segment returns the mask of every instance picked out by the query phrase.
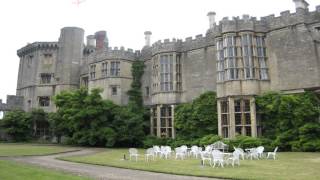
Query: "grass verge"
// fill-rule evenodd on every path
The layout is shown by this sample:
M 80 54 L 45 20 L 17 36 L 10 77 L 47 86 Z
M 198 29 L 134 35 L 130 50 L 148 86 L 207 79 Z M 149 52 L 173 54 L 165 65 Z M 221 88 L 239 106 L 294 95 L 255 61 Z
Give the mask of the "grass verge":
M 278 160 L 242 160 L 240 167 L 233 168 L 230 166 L 223 168 L 214 168 L 207 166 L 204 167 L 200 165 L 200 160 L 190 158 L 186 160 L 178 160 L 172 159 L 166 160 L 157 158 L 155 161 L 145 162 L 143 155 L 144 150 L 140 150 L 141 155 L 138 161 L 139 162 L 122 160 L 125 153 L 128 158 L 128 149 L 113 149 L 92 155 L 77 157 L 79 156 L 69 157 L 64 157 L 60 159 L 69 161 L 92 164 L 109 166 L 132 169 L 183 175 L 199 176 L 225 178 L 240 179 L 306 179 L 320 179 L 320 153 L 301 153 L 297 152 L 279 153 Z
M 56 179 L 63 180 L 89 180 L 89 178 L 68 174 L 61 172 L 54 171 L 41 168 L 35 167 L 29 165 L 25 165 L 19 164 L 18 163 L 4 160 L 0 160 L 0 179 L 3 180 L 54 180 L 58 180 Z
M 78 148 L 61 146 L 49 145 L 25 144 L 5 143 L 0 143 L 0 157 L 7 156 L 21 156 L 40 155 L 45 155 L 59 153 L 73 151 L 80 149 Z

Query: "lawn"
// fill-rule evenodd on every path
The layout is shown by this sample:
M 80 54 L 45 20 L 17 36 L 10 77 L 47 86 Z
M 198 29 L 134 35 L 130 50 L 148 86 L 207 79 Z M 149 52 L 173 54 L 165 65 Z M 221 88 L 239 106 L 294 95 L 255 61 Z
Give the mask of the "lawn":
M 109 149 L 103 152 L 92 155 L 77 157 L 64 157 L 63 160 L 86 163 L 134 169 L 175 174 L 199 176 L 214 177 L 240 179 L 314 179 L 320 179 L 320 153 L 306 153 L 286 152 L 278 153 L 278 160 L 242 160 L 240 167 L 233 168 L 230 166 L 223 168 L 213 168 L 208 166 L 202 167 L 199 159 L 176 160 L 172 159 L 166 160 L 157 158 L 155 161 L 145 162 L 142 155 L 139 159 L 138 162 L 133 161 L 121 160 L 125 153 L 128 158 L 128 149 Z M 142 154 L 143 150 L 139 150 Z
M 47 145 L 42 145 L 26 144 L 4 143 L 0 143 L 0 156 L 13 156 L 32 155 L 44 155 L 57 153 L 71 151 L 77 150 L 77 148 L 61 146 Z
M 22 165 L 15 162 L 8 161 L 4 160 L 0 160 L 0 179 L 3 180 L 55 180 L 89 180 L 89 178 L 66 174 L 66 173 L 49 170 L 28 165 Z

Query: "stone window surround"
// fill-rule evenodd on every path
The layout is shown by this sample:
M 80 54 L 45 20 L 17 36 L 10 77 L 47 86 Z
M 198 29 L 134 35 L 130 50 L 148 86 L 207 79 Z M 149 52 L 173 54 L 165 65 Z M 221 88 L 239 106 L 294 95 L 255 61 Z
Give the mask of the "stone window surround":
M 226 33 L 222 36 L 216 38 L 217 53 L 216 57 L 217 61 L 216 65 L 217 67 L 217 81 L 218 83 L 226 81 L 241 80 L 257 79 L 258 80 L 269 80 L 267 60 L 266 53 L 266 48 L 264 40 L 265 36 L 263 33 L 245 32 L 236 33 L 232 32 L 233 33 Z M 245 74 L 243 52 L 242 44 L 241 40 L 243 35 L 250 34 L 252 35 L 252 46 L 253 50 L 252 52 L 253 68 L 252 73 L 253 77 L 245 78 Z M 223 68 L 224 66 L 223 72 L 220 67 L 221 65 L 219 59 L 220 57 L 219 50 L 221 50 L 217 44 L 222 41 L 223 43 L 223 48 L 224 52 L 223 55 L 224 61 Z M 226 49 L 228 40 L 227 37 L 233 37 L 236 39 L 230 43 L 235 46 L 235 50 L 236 49 L 233 53 L 229 53 L 229 50 Z M 262 46 L 259 46 L 257 40 L 258 37 L 262 37 Z M 258 56 L 258 48 L 262 48 L 263 56 Z M 235 57 L 231 60 L 226 56 L 231 55 L 235 55 L 237 53 Z M 230 79 L 231 69 L 233 70 L 232 76 L 234 76 L 234 79 Z M 222 81 L 221 74 L 224 73 L 223 75 L 223 79 Z
M 90 79 L 95 79 L 96 77 L 96 66 L 97 65 L 93 64 L 91 65 L 90 66 Z
M 101 65 L 101 73 L 102 77 L 107 77 L 108 75 L 108 62 L 102 62 Z
M 52 79 L 53 75 L 52 73 L 40 73 L 40 84 L 50 84 Z
M 180 53 L 172 52 L 167 52 L 165 53 L 157 54 L 152 57 L 152 80 L 151 93 L 152 95 L 160 93 L 178 93 L 182 91 L 183 90 L 182 73 L 182 68 L 181 55 Z M 165 56 L 168 58 L 167 66 L 166 68 L 163 64 L 161 67 L 161 58 Z M 169 70 L 166 73 L 165 70 Z M 172 61 L 169 60 L 172 58 Z M 163 68 L 165 69 L 160 69 Z
M 110 76 L 120 76 L 120 61 L 111 61 L 110 64 Z
M 160 90 L 165 92 L 172 91 L 173 89 L 173 54 L 163 54 L 165 55 L 160 55 Z
M 228 96 L 230 97 L 219 98 L 217 102 L 218 114 L 218 129 L 219 135 L 225 138 L 234 138 L 236 135 L 236 115 L 235 102 L 238 100 L 248 100 L 250 105 L 250 116 L 246 116 L 251 118 L 250 119 L 251 123 L 250 125 L 245 123 L 245 118 L 242 113 L 241 111 L 241 122 L 243 122 L 241 125 L 241 130 L 242 134 L 247 134 L 246 132 L 247 130 L 251 130 L 251 132 L 247 133 L 253 137 L 258 137 L 256 136 L 260 135 L 259 130 L 261 122 L 260 123 L 257 119 L 256 111 L 255 98 L 252 96 Z M 249 109 L 246 109 L 248 110 L 243 113 L 245 113 L 249 114 Z M 223 102 L 225 102 L 225 107 L 223 106 Z
M 174 111 L 175 105 L 161 104 L 163 105 L 157 105 L 151 108 L 150 109 L 151 113 L 150 120 L 150 125 L 151 134 L 155 135 L 159 137 L 169 137 L 174 139 L 175 138 L 174 119 Z
M 119 94 L 119 87 L 121 86 L 117 85 L 110 85 L 110 92 L 111 96 L 118 96 Z
M 48 96 L 39 96 L 38 98 L 39 106 L 42 107 L 49 107 L 50 105 L 50 97 Z

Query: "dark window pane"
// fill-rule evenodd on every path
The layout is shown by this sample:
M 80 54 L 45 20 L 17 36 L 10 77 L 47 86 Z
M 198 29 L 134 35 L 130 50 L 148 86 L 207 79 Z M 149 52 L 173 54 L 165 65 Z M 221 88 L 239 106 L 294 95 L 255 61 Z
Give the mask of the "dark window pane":
M 245 128 L 246 130 L 246 136 L 251 136 L 251 127 L 247 127 Z
M 241 101 L 239 100 L 235 100 L 234 103 L 235 108 L 235 112 L 241 112 Z
M 235 132 L 236 130 L 236 135 L 241 135 L 242 133 L 242 126 L 238 126 L 240 127 L 236 127 Z
M 241 116 L 243 115 L 240 113 L 236 113 L 235 116 L 235 124 L 238 125 L 242 125 Z
M 249 113 L 245 113 L 245 119 L 246 125 L 250 125 L 251 123 L 251 114 Z

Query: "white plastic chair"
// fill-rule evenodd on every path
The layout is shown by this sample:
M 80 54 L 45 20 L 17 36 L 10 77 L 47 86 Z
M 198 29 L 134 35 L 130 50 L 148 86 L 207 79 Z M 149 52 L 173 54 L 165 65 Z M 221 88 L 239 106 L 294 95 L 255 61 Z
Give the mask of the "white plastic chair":
M 148 148 L 146 151 L 145 155 L 145 159 L 148 163 L 149 159 L 149 157 L 152 157 L 153 160 L 155 160 L 155 152 L 153 148 Z
M 211 154 L 205 151 L 201 151 L 203 152 L 200 152 L 201 162 L 204 167 L 205 165 L 205 161 L 208 161 L 210 166 L 212 166 L 212 159 Z
M 180 157 L 181 160 L 185 160 L 184 159 L 186 155 L 186 152 L 184 148 L 182 147 L 177 147 L 179 148 L 175 148 L 175 156 L 176 154 L 175 159 L 179 159 Z
M 250 150 L 249 148 L 248 157 L 248 158 L 252 159 L 250 160 L 256 159 L 260 158 L 259 157 L 258 153 L 257 148 L 251 148 Z
M 227 163 L 228 165 L 230 161 L 231 161 L 233 168 L 235 164 L 236 163 L 239 167 L 240 165 L 240 156 L 239 151 L 235 150 L 232 155 L 232 157 L 228 158 Z
M 199 153 L 200 155 L 199 147 L 197 146 L 192 146 L 190 151 L 190 155 L 194 157 L 194 158 L 198 158 Z
M 267 154 L 267 158 L 268 160 L 271 155 L 275 161 L 276 157 L 276 153 L 278 149 L 278 147 L 276 147 L 273 152 L 268 152 Z
M 168 159 L 171 155 L 172 151 L 170 146 L 161 146 L 160 150 L 161 148 L 161 157 L 165 157 L 163 158 Z
M 129 157 L 131 162 L 131 158 L 134 157 L 135 157 L 137 162 L 138 158 L 138 155 L 139 157 L 138 150 L 135 148 L 129 148 Z
M 160 147 L 155 145 L 156 146 L 153 146 L 154 151 L 155 155 L 156 156 L 160 156 L 161 154 L 161 152 Z
M 217 166 L 216 165 L 217 162 L 217 165 L 222 167 L 223 169 L 224 165 L 224 162 L 223 153 L 218 150 L 214 150 L 212 151 L 213 163 L 213 167 Z
M 262 146 L 260 146 L 256 148 L 258 156 L 258 158 L 262 158 L 263 157 L 264 147 Z
M 245 158 L 245 153 L 243 149 L 242 148 L 238 148 L 234 147 L 234 150 L 238 152 L 238 153 L 242 159 L 243 161 Z
M 213 146 L 211 145 L 209 145 L 205 147 L 205 152 L 210 153 L 212 152 L 213 148 Z

